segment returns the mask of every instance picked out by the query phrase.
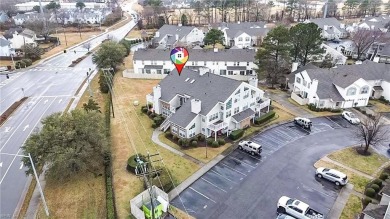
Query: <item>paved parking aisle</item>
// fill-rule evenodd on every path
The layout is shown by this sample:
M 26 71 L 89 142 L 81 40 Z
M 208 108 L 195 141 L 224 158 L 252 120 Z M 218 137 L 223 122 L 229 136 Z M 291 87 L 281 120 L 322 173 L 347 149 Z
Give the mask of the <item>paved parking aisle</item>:
M 183 210 L 187 210 L 189 214 L 197 218 L 211 218 L 216 208 L 220 209 L 224 202 L 229 199 L 232 193 L 241 187 L 244 181 L 251 176 L 252 173 L 259 170 L 264 162 L 276 152 L 286 145 L 307 137 L 336 129 L 342 129 L 349 127 L 345 120 L 340 116 L 331 116 L 333 117 L 312 118 L 313 126 L 310 131 L 302 128 L 292 122 L 281 125 L 265 131 L 248 139 L 262 145 L 262 156 L 253 156 L 238 149 L 235 150 L 223 159 L 187 188 L 177 197 L 171 201 L 171 204 Z M 285 170 L 292 173 L 286 174 L 278 175 L 276 181 L 283 186 L 283 190 L 290 190 L 301 193 L 305 196 L 313 198 L 318 197 L 319 204 L 314 204 L 327 213 L 337 196 L 337 192 L 332 188 L 322 187 L 322 191 L 315 187 L 318 182 L 302 183 L 299 178 L 294 178 L 293 172 L 297 170 L 293 167 L 289 167 Z M 305 167 L 307 172 L 313 172 L 313 166 Z M 275 209 L 268 209 L 264 214 L 268 215 L 268 211 L 272 212 L 273 217 Z M 274 189 L 270 188 L 269 192 L 276 194 Z M 260 174 L 259 177 L 264 177 Z

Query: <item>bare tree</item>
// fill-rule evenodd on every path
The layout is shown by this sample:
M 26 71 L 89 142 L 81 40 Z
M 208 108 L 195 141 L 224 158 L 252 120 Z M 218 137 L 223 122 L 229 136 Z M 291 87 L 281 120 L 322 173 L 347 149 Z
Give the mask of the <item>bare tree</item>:
M 91 46 L 91 42 L 89 41 L 83 44 L 83 48 L 87 49 L 89 53 Z
M 362 151 L 366 154 L 370 146 L 374 146 L 379 144 L 389 138 L 388 133 L 388 131 L 384 125 L 382 124 L 381 119 L 382 116 L 383 115 L 379 114 L 372 118 L 371 117 L 366 119 L 362 121 L 358 127 L 354 130 L 353 137 L 354 137 L 360 142 L 364 142 L 364 151 Z
M 388 41 L 389 40 L 385 37 L 385 33 L 379 30 L 358 29 L 355 33 L 352 34 L 351 38 L 357 50 L 357 57 L 358 61 L 361 58 L 362 54 L 366 52 L 370 48 L 372 44 L 377 43 L 383 43 Z

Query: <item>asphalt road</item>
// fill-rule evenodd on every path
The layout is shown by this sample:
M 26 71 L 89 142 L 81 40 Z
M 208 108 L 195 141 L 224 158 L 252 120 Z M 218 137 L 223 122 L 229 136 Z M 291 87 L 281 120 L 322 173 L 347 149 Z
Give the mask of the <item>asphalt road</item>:
M 24 96 L 29 96 L 27 100 L 0 128 L 0 207 L 1 217 L 12 217 L 22 197 L 23 191 L 27 185 L 27 178 L 25 174 L 25 168 L 21 162 L 21 158 L 14 154 L 22 154 L 21 147 L 30 134 L 41 127 L 40 120 L 53 113 L 63 111 L 74 96 L 77 90 L 86 78 L 88 69 L 94 70 L 96 67 L 92 62 L 91 55 L 74 67 L 68 67 L 74 60 L 86 54 L 89 51 L 81 45 L 35 66 L 27 70 L 14 74 L 10 74 L 10 79 L 4 79 L 4 75 L 1 76 L 0 85 L 0 91 L 1 95 L 0 104 L 0 113 L 2 113 L 16 101 L 20 100 Z M 119 29 L 104 34 L 94 39 L 90 40 L 92 49 L 98 46 L 104 39 L 111 38 L 118 40 L 126 36 L 129 31 L 136 25 L 131 20 Z M 129 11 L 130 4 L 125 6 L 124 10 Z
M 314 174 L 315 172 L 314 163 L 328 153 L 356 143 L 351 136 L 351 125 L 339 116 L 324 118 L 313 118 L 313 131 L 309 132 L 291 123 L 278 126 L 254 136 L 250 140 L 259 143 L 263 146 L 262 156 L 252 156 L 238 149 L 234 151 L 196 181 L 170 203 L 198 218 L 256 218 L 267 219 L 276 217 L 276 205 L 279 198 L 284 195 L 304 201 L 317 210 L 327 215 L 338 195 L 339 188 L 327 181 L 317 179 Z

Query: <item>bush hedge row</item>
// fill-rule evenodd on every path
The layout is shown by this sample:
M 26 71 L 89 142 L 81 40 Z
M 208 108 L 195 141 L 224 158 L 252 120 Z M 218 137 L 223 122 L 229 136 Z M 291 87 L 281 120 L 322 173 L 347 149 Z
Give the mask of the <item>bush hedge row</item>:
M 231 133 L 229 136 L 230 139 L 235 140 L 239 139 L 240 138 L 244 135 L 244 130 L 240 129 L 236 130 L 232 132 Z
M 319 108 L 315 106 L 317 105 L 310 103 L 312 104 L 308 104 L 308 108 L 312 111 L 319 112 L 326 111 L 330 112 L 339 113 L 343 111 L 340 109 L 324 108 Z
M 275 112 L 273 111 L 271 111 L 269 112 L 264 115 L 260 117 L 255 119 L 255 124 L 259 125 L 260 124 L 261 124 L 271 119 L 275 116 Z

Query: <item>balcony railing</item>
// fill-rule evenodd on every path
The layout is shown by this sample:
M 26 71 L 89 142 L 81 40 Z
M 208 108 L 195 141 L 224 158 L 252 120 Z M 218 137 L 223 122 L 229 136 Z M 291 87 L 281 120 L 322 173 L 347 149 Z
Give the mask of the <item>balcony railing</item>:
M 218 131 L 227 127 L 228 127 L 228 124 L 227 123 L 220 120 L 212 124 L 208 125 L 208 129 L 209 129 L 215 132 L 216 131 Z
M 305 105 L 308 104 L 309 99 L 307 98 L 303 98 L 299 95 L 293 92 L 291 94 L 291 98 L 299 104 L 301 105 Z
M 256 104 L 256 107 L 260 109 L 262 109 L 270 105 L 270 99 L 268 98 L 264 99 L 261 100 L 261 101 Z

